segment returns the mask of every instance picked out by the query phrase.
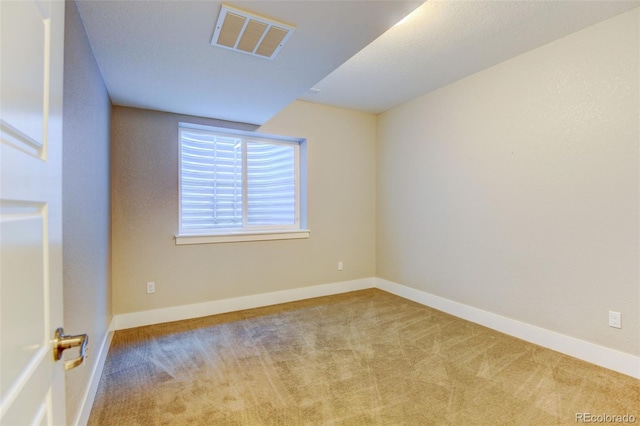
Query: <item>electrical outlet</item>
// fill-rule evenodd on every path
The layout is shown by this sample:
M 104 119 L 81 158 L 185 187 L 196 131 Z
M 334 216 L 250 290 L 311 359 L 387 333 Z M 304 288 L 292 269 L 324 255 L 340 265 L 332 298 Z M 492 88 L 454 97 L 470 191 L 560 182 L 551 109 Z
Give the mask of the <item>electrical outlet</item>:
M 612 311 L 609 311 L 609 326 L 615 328 L 621 328 L 621 313 Z
M 338 270 L 341 271 L 343 270 L 343 263 L 344 262 L 340 261 L 338 263 Z
M 151 294 L 155 293 L 155 282 L 147 282 L 146 284 L 147 294 Z

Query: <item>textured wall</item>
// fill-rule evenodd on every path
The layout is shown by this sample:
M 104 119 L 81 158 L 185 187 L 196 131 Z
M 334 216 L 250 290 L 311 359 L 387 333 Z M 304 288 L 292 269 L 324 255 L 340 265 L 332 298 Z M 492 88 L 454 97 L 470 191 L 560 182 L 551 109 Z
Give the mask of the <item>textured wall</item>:
M 90 337 L 90 354 L 95 354 L 106 335 L 111 318 L 110 251 L 110 193 L 109 176 L 110 118 L 111 104 L 74 2 L 68 1 L 66 5 L 63 125 L 63 267 L 64 291 L 64 329 L 69 334 L 88 333 Z M 66 372 L 67 420 L 71 423 L 77 419 L 94 364 L 98 360 L 96 356 L 90 356 L 85 367 Z
M 378 129 L 377 226 L 377 276 L 488 311 L 628 353 L 640 355 L 639 218 L 638 156 L 640 103 L 639 94 L 639 12 L 638 8 L 512 59 L 379 115 Z M 622 312 L 622 330 L 607 327 L 608 310 Z
M 178 121 L 216 125 L 216 121 L 123 107 L 114 107 L 112 123 L 113 139 L 113 265 L 114 313 L 118 314 L 222 299 L 373 276 L 375 271 L 375 116 L 302 102 L 295 102 L 258 130 L 262 132 L 307 138 L 308 160 L 308 227 L 312 230 L 310 239 L 176 246 L 174 240 L 178 225 Z M 146 281 L 156 281 L 156 294 L 146 295 Z M 344 271 L 337 271 L 338 260 L 344 261 Z

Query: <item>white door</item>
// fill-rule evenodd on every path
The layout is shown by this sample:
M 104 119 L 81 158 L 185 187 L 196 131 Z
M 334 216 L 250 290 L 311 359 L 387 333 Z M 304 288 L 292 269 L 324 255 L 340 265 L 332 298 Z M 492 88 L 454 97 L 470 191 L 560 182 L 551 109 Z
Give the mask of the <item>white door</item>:
M 62 363 L 55 363 L 52 354 L 52 341 L 56 328 L 62 326 L 62 228 L 61 213 L 63 46 L 64 30 L 64 0 L 0 0 L 0 271 L 0 425 L 65 424 L 64 371 Z

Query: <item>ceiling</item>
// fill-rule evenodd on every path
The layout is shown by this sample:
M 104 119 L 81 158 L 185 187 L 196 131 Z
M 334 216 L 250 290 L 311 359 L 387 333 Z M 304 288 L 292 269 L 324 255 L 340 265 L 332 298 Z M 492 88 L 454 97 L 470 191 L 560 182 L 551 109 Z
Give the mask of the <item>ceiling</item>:
M 394 27 L 365 48 L 314 87 L 321 91 L 315 95 L 306 94 L 301 99 L 374 113 L 380 113 L 421 95 L 562 37 L 636 7 L 640 6 L 640 1 L 543 1 L 443 1 L 429 0 L 419 7 L 400 25 Z
M 229 5 L 295 25 L 296 30 L 275 58 L 270 60 L 215 47 L 210 44 L 221 5 L 220 1 L 78 0 L 77 5 L 113 104 L 258 124 L 263 124 L 296 98 L 374 113 L 379 113 L 430 91 L 640 5 L 640 1 L 556 1 L 534 0 L 495 1 L 410 1 L 324 0 L 316 1 L 294 0 L 230 1 Z M 414 10 L 402 24 L 392 26 Z M 307 92 L 312 87 L 321 91 L 315 95 Z
M 418 1 L 395 0 L 391 1 L 230 1 L 229 5 L 297 26 L 296 30 L 273 61 L 210 45 L 222 2 L 181 0 L 163 1 L 104 1 L 78 0 L 78 9 L 113 104 L 258 124 L 262 124 L 355 54 L 422 3 Z

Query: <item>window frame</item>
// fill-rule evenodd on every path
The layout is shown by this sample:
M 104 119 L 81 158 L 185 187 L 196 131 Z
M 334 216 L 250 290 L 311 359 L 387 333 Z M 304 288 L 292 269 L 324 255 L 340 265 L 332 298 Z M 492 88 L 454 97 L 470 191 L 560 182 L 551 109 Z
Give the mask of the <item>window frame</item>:
M 178 127 L 178 232 L 175 236 L 176 245 L 231 242 L 277 240 L 309 238 L 310 232 L 306 227 L 306 139 L 267 134 L 212 126 L 200 125 L 191 123 L 179 122 Z M 190 232 L 182 228 L 182 131 L 195 131 L 208 132 L 219 135 L 226 135 L 241 138 L 243 146 L 242 153 L 242 177 L 243 187 L 242 191 L 243 207 L 242 211 L 243 217 L 242 227 L 236 228 L 203 229 Z M 247 185 L 247 142 L 290 146 L 294 147 L 295 205 L 295 223 L 290 225 L 249 225 L 248 220 Z

